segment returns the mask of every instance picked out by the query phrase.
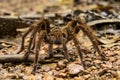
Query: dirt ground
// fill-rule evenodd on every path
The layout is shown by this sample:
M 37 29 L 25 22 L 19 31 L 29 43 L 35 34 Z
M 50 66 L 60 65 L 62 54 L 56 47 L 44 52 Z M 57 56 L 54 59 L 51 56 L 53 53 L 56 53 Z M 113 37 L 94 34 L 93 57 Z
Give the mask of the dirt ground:
M 64 14 L 70 14 L 71 12 L 78 17 L 80 17 L 88 23 L 93 21 L 106 19 L 110 19 L 112 20 L 117 18 L 118 22 L 108 22 L 107 24 L 103 22 L 105 24 L 97 24 L 97 21 L 95 26 L 90 26 L 90 27 L 93 31 L 93 33 L 97 38 L 99 44 L 98 45 L 101 51 L 105 54 L 108 59 L 109 60 L 102 60 L 101 57 L 95 49 L 88 36 L 85 35 L 82 30 L 80 30 L 76 37 L 79 41 L 80 48 L 84 51 L 83 55 L 85 62 L 86 66 L 85 70 L 81 64 L 81 61 L 74 43 L 73 40 L 68 41 L 67 46 L 68 52 L 70 56 L 71 60 L 69 63 L 64 57 L 53 58 L 47 59 L 40 62 L 39 63 L 35 75 L 31 74 L 31 72 L 33 68 L 34 63 L 32 62 L 9 62 L 0 63 L 0 80 L 120 80 L 120 21 L 119 23 L 120 17 L 120 9 L 119 4 L 120 6 L 119 0 L 89 0 L 77 0 L 80 1 L 73 4 L 72 0 L 19 0 L 0 0 L 0 17 L 13 17 L 17 16 L 32 17 L 37 15 L 38 16 L 44 13 L 48 15 L 57 13 Z M 22 37 L 28 28 L 24 28 L 20 29 L 16 29 L 21 33 L 16 34 L 16 38 L 15 36 L 9 36 L 13 32 L 11 31 L 6 35 L 1 35 L 5 37 L 0 38 L 0 54 L 1 56 L 8 55 L 18 55 L 25 54 L 26 50 L 23 50 L 20 54 L 16 54 L 19 50 L 21 45 L 22 39 Z M 48 55 L 48 45 L 50 45 L 43 42 L 40 49 L 39 54 L 42 55 L 44 60 L 44 55 Z M 63 49 L 62 50 L 62 45 L 53 45 L 53 50 L 56 51 L 56 55 L 59 54 L 63 56 L 61 53 Z M 26 48 L 28 47 L 30 35 L 29 34 L 25 40 L 25 44 Z M 0 62 L 2 62 L 2 59 L 0 59 Z M 2 34 L 2 30 L 1 32 L 0 34 Z M 7 26 L 7 21 L 6 24 Z

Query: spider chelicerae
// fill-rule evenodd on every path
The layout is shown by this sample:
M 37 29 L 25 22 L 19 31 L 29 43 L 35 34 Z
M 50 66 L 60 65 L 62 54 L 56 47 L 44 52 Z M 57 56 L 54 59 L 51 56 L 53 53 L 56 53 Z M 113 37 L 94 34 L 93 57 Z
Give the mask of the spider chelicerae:
M 49 44 L 48 51 L 48 52 L 52 58 L 53 54 L 53 44 L 62 44 L 63 48 L 64 56 L 68 61 L 70 61 L 69 56 L 66 45 L 68 41 L 73 40 L 74 43 L 76 48 L 77 48 L 78 52 L 79 55 L 81 60 L 81 64 L 82 64 L 84 68 L 85 66 L 85 64 L 83 58 L 83 53 L 79 45 L 79 42 L 77 38 L 76 37 L 76 36 L 80 30 L 80 29 L 88 36 L 91 41 L 93 45 L 93 46 L 101 57 L 102 59 L 106 59 L 106 56 L 102 53 L 97 44 L 96 38 L 93 34 L 92 31 L 88 25 L 87 27 L 87 24 L 82 22 L 80 19 L 74 19 L 68 22 L 66 26 L 63 28 L 59 27 L 55 27 L 51 28 L 50 25 L 50 21 L 47 19 L 41 18 L 43 19 L 38 20 L 38 22 L 36 22 L 31 25 L 30 26 L 27 32 L 23 35 L 22 40 L 22 42 L 20 50 L 19 50 L 18 54 L 24 50 L 24 45 L 26 36 L 30 33 L 31 33 L 30 37 L 30 41 L 29 44 L 27 48 L 27 52 L 24 56 L 24 60 L 28 57 L 32 50 L 34 51 L 35 55 L 34 63 L 34 67 L 32 73 L 35 73 L 36 69 L 37 69 L 38 59 L 39 52 L 42 40 L 43 40 Z

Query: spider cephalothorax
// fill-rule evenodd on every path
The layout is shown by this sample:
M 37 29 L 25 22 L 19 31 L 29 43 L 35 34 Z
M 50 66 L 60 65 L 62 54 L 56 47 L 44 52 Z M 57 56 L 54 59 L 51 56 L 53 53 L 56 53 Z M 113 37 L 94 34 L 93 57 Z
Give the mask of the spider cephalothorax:
M 24 48 L 24 41 L 26 36 L 31 32 L 30 41 L 27 49 L 27 53 L 25 54 L 24 59 L 26 59 L 29 55 L 32 50 L 34 50 L 35 55 L 36 53 L 35 60 L 33 71 L 34 72 L 36 71 L 38 59 L 38 53 L 40 49 L 41 42 L 42 40 L 48 43 L 49 45 L 48 50 L 48 54 L 49 52 L 50 56 L 53 56 L 53 44 L 62 44 L 63 48 L 64 55 L 67 60 L 70 61 L 69 56 L 66 45 L 68 41 L 72 39 L 74 43 L 76 48 L 77 48 L 81 61 L 83 66 L 85 67 L 85 66 L 83 58 L 82 50 L 80 48 L 78 38 L 77 40 L 76 36 L 80 29 L 89 37 L 94 47 L 102 58 L 106 58 L 105 57 L 101 51 L 100 50 L 97 44 L 96 39 L 96 38 L 92 33 L 91 29 L 84 23 L 83 23 L 78 19 L 73 20 L 67 23 L 66 27 L 56 27 L 50 28 L 50 24 L 48 19 L 40 19 L 39 21 L 30 26 L 29 30 L 23 35 L 21 48 L 19 52 L 17 53 L 20 53 Z

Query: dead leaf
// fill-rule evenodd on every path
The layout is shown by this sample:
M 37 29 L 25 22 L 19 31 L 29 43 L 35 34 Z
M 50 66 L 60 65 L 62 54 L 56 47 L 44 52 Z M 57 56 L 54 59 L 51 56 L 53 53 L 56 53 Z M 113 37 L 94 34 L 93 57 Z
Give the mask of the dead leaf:
M 101 43 L 106 44 L 110 44 L 114 43 L 119 40 L 119 36 L 117 36 L 113 35 L 115 36 L 110 36 L 110 38 L 108 37 L 103 37 L 98 39 Z
M 109 44 L 101 45 L 101 46 L 106 48 L 110 48 L 117 45 L 120 45 L 120 43 L 113 43 Z

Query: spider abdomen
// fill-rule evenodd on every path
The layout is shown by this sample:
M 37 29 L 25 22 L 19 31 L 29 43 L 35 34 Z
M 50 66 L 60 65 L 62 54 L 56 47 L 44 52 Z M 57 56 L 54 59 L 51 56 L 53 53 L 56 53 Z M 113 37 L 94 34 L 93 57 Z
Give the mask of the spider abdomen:
M 51 44 L 62 44 L 62 34 L 60 28 L 53 28 L 49 34 L 47 36 L 47 42 Z

